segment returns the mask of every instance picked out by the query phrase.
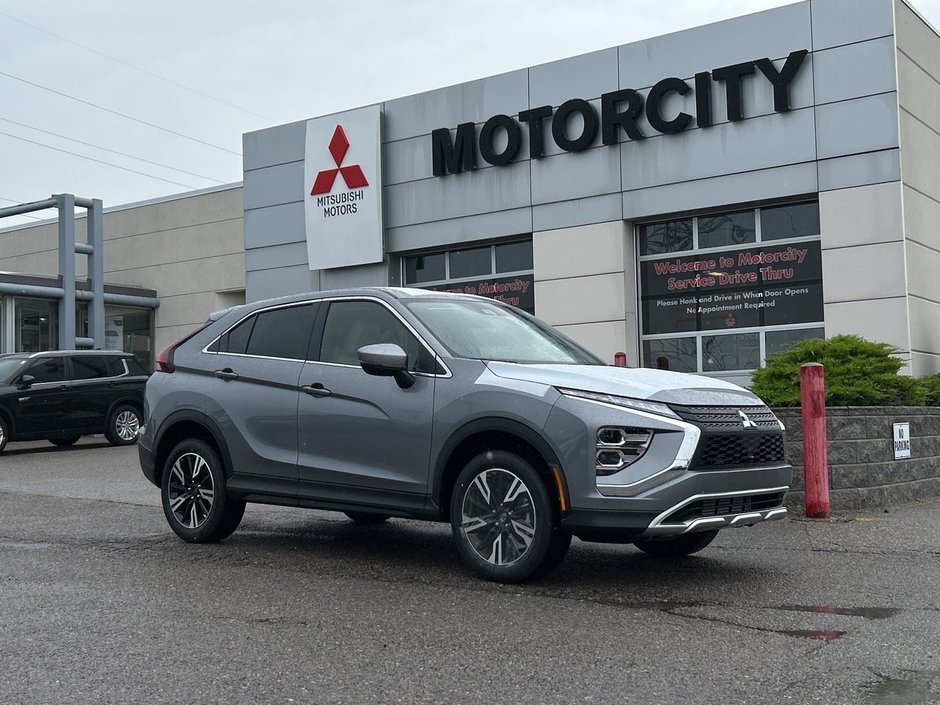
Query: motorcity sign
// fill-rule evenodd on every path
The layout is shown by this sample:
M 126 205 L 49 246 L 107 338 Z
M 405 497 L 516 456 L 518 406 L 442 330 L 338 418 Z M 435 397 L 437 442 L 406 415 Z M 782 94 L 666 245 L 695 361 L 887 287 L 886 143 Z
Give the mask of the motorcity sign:
M 432 169 L 435 177 L 477 169 L 477 153 L 492 166 L 504 166 L 514 161 L 521 151 L 524 124 L 527 128 L 529 157 L 537 160 L 545 156 L 546 132 L 550 133 L 555 144 L 565 152 L 583 151 L 593 146 L 599 132 L 603 145 L 617 145 L 625 134 L 630 140 L 641 140 L 646 137 L 639 123 L 644 116 L 652 129 L 662 134 L 678 134 L 689 128 L 693 122 L 702 129 L 714 126 L 713 107 L 717 88 L 723 88 L 728 121 L 735 122 L 745 119 L 743 84 L 753 75 L 772 84 L 774 112 L 782 113 L 790 111 L 790 86 L 804 64 L 808 50 L 792 51 L 779 69 L 768 57 L 697 73 L 691 83 L 678 77 L 666 77 L 652 86 L 645 98 L 638 90 L 627 88 L 600 95 L 600 113 L 586 100 L 577 97 L 566 101 L 555 110 L 550 104 L 521 111 L 517 120 L 505 114 L 494 115 L 484 122 L 478 134 L 474 122 L 460 123 L 454 132 L 448 127 L 432 130 Z M 674 103 L 676 95 L 683 102 L 682 109 L 675 113 L 665 114 L 666 102 Z M 570 129 L 576 115 L 580 117 L 580 132 L 573 135 Z
M 381 154 L 381 113 L 378 105 L 306 122 L 306 133 L 304 175 L 305 181 L 305 217 L 308 261 L 311 271 L 380 262 L 383 258 Z

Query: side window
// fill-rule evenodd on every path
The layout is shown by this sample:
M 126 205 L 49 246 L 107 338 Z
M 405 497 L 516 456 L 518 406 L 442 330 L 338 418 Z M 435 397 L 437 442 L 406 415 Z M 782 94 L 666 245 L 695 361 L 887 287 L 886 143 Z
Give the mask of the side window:
M 117 357 L 113 357 L 108 360 L 108 368 L 109 376 L 114 377 L 124 375 L 126 372 L 124 359 Z
M 81 355 L 71 357 L 72 367 L 72 379 L 77 380 L 97 379 L 110 376 L 107 361 L 106 359 L 100 356 L 87 356 Z
M 34 376 L 34 384 L 53 382 L 60 382 L 65 380 L 65 372 L 64 359 L 60 357 L 55 357 L 51 358 L 44 358 L 35 362 L 23 373 Z
M 305 360 L 315 314 L 315 306 L 308 304 L 264 311 L 257 313 L 245 353 L 251 355 L 300 360 Z
M 434 373 L 435 363 L 433 357 L 411 332 L 385 307 L 376 303 L 364 301 L 331 302 L 325 324 L 319 357 L 319 361 L 359 366 L 358 349 L 367 345 L 381 343 L 397 343 L 408 355 L 409 370 Z
M 257 316 L 251 316 L 237 325 L 237 326 L 224 335 L 221 340 L 220 351 L 238 354 L 244 354 L 254 326 Z

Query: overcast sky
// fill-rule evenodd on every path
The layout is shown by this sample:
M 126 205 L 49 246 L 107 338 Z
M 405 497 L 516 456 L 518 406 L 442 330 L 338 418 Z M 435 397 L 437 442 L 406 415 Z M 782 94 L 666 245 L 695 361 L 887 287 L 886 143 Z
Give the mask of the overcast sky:
M 249 131 L 344 110 L 609 47 L 786 4 L 787 0 L 552 0 L 515 3 L 493 0 L 162 0 L 158 3 L 127 0 L 3 0 L 0 4 L 0 28 L 6 45 L 0 65 L 0 205 L 43 199 L 59 191 L 102 200 L 107 207 L 241 180 L 241 134 Z M 935 27 L 940 25 L 940 0 L 914 0 L 914 5 Z M 8 217 L 0 221 L 0 228 L 30 221 Z M 119 116 L 115 111 L 165 129 L 159 129 Z

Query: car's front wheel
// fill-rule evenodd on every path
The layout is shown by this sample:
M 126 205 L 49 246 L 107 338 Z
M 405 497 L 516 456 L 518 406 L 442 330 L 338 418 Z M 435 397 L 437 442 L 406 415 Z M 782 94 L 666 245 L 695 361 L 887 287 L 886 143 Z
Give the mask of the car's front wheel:
M 141 416 L 139 410 L 131 405 L 125 404 L 117 407 L 111 413 L 105 433 L 107 440 L 113 445 L 130 445 L 136 442 L 141 422 Z
M 9 427 L 5 420 L 0 416 L 0 453 L 2 453 L 9 439 Z
M 693 554 L 707 547 L 718 536 L 718 530 L 687 534 L 676 537 L 661 539 L 634 539 L 634 545 L 647 554 L 659 558 L 678 558 Z
M 231 535 L 239 525 L 245 510 L 245 501 L 229 496 L 226 491 L 224 469 L 217 454 L 211 446 L 199 439 L 188 439 L 178 444 L 169 455 L 164 467 L 161 486 L 162 503 L 167 520 L 174 532 L 184 540 L 194 543 L 210 543 L 222 540 Z
M 500 450 L 481 453 L 469 462 L 458 476 L 451 498 L 451 522 L 454 536 L 463 560 L 482 576 L 498 582 L 520 582 L 548 573 L 562 560 L 570 544 L 571 536 L 560 528 L 555 518 L 549 493 L 541 477 L 528 461 L 516 454 Z

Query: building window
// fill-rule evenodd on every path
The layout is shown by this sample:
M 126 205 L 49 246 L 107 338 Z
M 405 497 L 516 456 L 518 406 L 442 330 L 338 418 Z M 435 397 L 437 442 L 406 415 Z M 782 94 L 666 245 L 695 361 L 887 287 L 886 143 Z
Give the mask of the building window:
M 146 370 L 152 370 L 153 312 L 149 309 L 113 306 L 105 305 L 105 349 L 114 350 L 119 350 L 132 353 L 139 364 Z
M 403 256 L 403 277 L 405 286 L 412 286 L 440 291 L 474 294 L 501 301 L 520 308 L 534 314 L 534 289 L 532 240 L 519 240 L 511 242 Z
M 638 226 L 642 355 L 645 367 L 716 374 L 751 371 L 792 341 L 824 335 L 821 254 L 818 202 L 811 202 L 681 218 Z
M 58 302 L 46 299 L 29 299 L 16 297 L 14 303 L 14 346 L 16 352 L 37 352 L 56 349 L 58 342 L 57 320 L 58 312 Z

